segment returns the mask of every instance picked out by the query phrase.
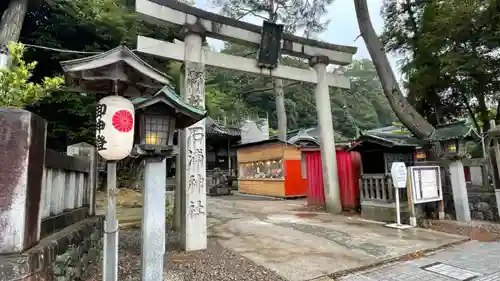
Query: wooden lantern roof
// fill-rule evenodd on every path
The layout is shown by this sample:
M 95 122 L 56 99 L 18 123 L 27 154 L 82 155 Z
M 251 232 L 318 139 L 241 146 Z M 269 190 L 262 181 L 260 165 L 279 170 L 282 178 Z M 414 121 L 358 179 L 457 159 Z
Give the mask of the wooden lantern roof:
M 143 110 L 152 106 L 160 104 L 165 105 L 171 108 L 175 114 L 176 120 L 176 129 L 182 129 L 188 127 L 201 120 L 206 117 L 206 111 L 202 109 L 193 106 L 185 102 L 172 90 L 170 86 L 166 86 L 158 92 L 153 96 L 148 98 L 142 97 L 134 98 L 132 101 L 136 110 L 136 111 Z
M 145 96 L 150 96 L 157 92 L 170 83 L 167 75 L 157 70 L 150 65 L 135 54 L 125 46 L 120 46 L 103 53 L 82 58 L 60 62 L 64 72 L 66 85 L 71 88 L 76 88 L 81 91 L 92 93 L 115 93 L 124 96 L 132 97 Z

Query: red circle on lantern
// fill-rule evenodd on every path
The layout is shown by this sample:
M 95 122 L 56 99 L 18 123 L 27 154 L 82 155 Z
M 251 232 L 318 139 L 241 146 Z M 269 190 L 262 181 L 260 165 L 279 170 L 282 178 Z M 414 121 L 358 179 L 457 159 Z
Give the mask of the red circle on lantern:
M 112 126 L 120 132 L 125 132 L 123 133 L 129 132 L 132 130 L 134 121 L 133 122 L 133 117 L 131 113 L 127 110 L 120 110 L 116 112 L 115 112 L 113 116 L 112 117 Z

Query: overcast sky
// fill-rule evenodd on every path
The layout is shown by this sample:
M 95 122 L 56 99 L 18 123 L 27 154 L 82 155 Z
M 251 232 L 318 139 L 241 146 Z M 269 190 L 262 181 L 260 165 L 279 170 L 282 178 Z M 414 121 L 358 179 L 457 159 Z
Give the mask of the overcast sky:
M 355 58 L 370 58 L 364 42 L 361 37 L 354 41 L 360 33 L 358 27 L 353 0 L 334 0 L 334 3 L 329 6 L 328 11 L 328 15 L 324 18 L 331 20 L 327 30 L 321 34 L 317 35 L 317 39 L 331 43 L 345 45 L 355 45 L 358 49 Z M 383 28 L 383 19 L 381 18 L 380 11 L 383 0 L 367 0 L 371 18 L 374 27 L 379 35 Z M 209 0 L 196 0 L 196 7 L 213 12 L 218 12 L 219 8 L 213 6 Z M 394 56 L 389 56 L 393 70 L 397 71 L 397 77 L 400 78 L 399 71 L 397 65 L 398 58 Z M 255 17 L 247 17 L 242 20 L 244 20 L 260 26 L 262 19 Z M 209 44 L 213 47 L 218 50 L 223 47 L 223 43 L 217 40 L 209 40 Z

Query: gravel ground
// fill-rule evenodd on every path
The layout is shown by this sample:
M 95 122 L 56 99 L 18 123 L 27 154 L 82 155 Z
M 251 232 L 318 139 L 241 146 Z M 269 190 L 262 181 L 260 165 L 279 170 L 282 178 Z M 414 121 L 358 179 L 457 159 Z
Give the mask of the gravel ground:
M 500 224 L 491 222 L 481 221 L 473 221 L 469 223 L 462 223 L 457 221 L 443 220 L 444 221 L 436 220 L 427 220 L 424 226 L 426 228 L 447 233 L 465 236 L 470 238 L 471 240 L 475 240 L 484 242 L 500 241 Z
M 173 281 L 252 281 L 286 281 L 272 271 L 260 266 L 241 256 L 224 248 L 209 237 L 207 250 L 186 253 L 180 250 L 179 237 L 178 233 L 172 233 L 168 238 L 168 250 L 167 257 L 168 261 L 164 280 Z M 120 232 L 119 273 L 119 281 L 133 281 L 140 280 L 140 230 L 123 230 Z M 89 280 L 103 280 L 100 270 L 102 266 L 100 263 L 93 278 Z

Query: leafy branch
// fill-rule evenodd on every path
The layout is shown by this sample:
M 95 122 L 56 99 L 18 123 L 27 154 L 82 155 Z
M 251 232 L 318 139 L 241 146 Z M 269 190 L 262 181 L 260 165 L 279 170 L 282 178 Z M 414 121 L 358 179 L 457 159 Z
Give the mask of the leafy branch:
M 30 79 L 34 70 L 37 65 L 37 62 L 27 62 L 23 59 L 25 51 L 24 45 L 17 43 L 11 43 L 9 46 L 10 55 L 12 62 L 8 69 L 0 70 L 0 107 L 17 107 L 21 108 L 34 103 L 46 96 L 52 91 L 59 88 L 63 83 L 63 77 L 46 77 L 39 83 L 30 82 Z

